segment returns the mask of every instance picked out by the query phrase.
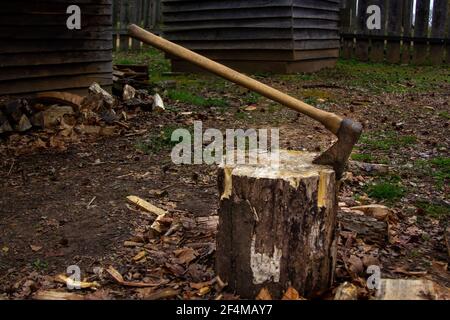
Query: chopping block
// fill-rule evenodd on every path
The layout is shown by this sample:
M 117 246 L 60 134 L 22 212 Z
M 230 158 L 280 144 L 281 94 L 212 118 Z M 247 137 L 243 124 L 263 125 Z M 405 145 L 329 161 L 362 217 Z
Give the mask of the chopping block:
M 275 168 L 264 159 L 256 164 L 232 165 L 220 165 L 218 180 L 220 194 L 219 223 L 217 241 L 216 272 L 224 282 L 228 283 L 228 290 L 245 299 L 254 299 L 263 287 L 268 289 L 273 298 L 278 299 L 290 287 L 295 288 L 303 297 L 310 298 L 330 288 L 333 281 L 336 256 L 336 229 L 337 209 L 336 174 L 331 166 L 312 164 L 317 155 L 313 153 L 292 151 L 280 151 L 279 166 Z

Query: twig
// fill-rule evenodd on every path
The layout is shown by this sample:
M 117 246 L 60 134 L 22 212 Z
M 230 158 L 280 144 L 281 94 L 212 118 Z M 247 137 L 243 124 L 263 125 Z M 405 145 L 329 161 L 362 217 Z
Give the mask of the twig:
M 96 199 L 96 197 L 95 195 L 89 203 L 88 202 L 87 209 L 89 209 L 92 204 Z
M 11 173 L 13 169 L 15 162 L 15 160 L 12 160 L 12 163 L 9 170 L 7 175 L 9 176 Z

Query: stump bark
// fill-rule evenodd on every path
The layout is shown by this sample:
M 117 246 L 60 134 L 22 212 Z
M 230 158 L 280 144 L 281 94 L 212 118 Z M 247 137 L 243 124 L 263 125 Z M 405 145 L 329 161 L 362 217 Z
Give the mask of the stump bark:
M 216 271 L 223 281 L 228 282 L 228 288 L 243 298 L 254 299 L 262 288 L 267 288 L 274 298 L 280 298 L 286 289 L 293 287 L 304 297 L 311 297 L 328 289 L 332 283 L 335 267 L 337 202 L 335 173 L 330 167 L 311 164 L 316 154 L 300 152 L 282 151 L 280 155 L 280 165 L 278 169 L 273 168 L 263 160 L 256 165 L 222 166 L 219 170 L 219 190 L 221 195 L 217 241 Z

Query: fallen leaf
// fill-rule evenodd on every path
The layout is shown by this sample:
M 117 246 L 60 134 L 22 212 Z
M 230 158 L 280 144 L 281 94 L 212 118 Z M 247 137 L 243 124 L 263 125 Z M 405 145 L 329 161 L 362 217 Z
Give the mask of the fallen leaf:
M 256 300 L 260 300 L 265 301 L 273 300 L 273 299 L 268 289 L 266 288 L 262 288 L 258 295 L 257 294 Z
M 175 251 L 175 255 L 178 257 L 177 262 L 180 264 L 188 264 L 194 260 L 195 260 L 197 256 L 197 252 L 194 249 L 190 248 L 187 248 L 183 249 Z
M 144 299 L 149 300 L 157 300 L 173 298 L 177 296 L 178 296 L 179 292 L 178 290 L 170 289 L 164 289 L 153 293 L 145 297 L 144 298 Z
M 124 286 L 133 287 L 147 288 L 148 287 L 157 287 L 167 283 L 167 281 L 163 280 L 161 282 L 157 283 L 137 282 L 133 282 L 125 281 L 122 276 L 114 267 L 110 266 L 106 271 L 117 283 Z
M 42 246 L 30 245 L 31 249 L 33 252 L 37 252 L 41 250 L 42 248 Z
M 282 298 L 282 300 L 303 300 L 305 299 L 301 298 L 298 292 L 295 288 L 291 287 L 289 287 L 284 294 Z

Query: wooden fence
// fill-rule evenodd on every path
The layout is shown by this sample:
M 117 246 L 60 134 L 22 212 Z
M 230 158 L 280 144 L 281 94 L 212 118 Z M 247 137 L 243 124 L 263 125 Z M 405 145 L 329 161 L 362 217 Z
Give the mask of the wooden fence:
M 142 43 L 136 40 L 130 38 L 127 34 L 127 26 L 131 23 L 136 24 L 146 29 L 156 33 L 160 33 L 161 21 L 161 0 L 113 0 L 113 45 L 114 51 L 118 50 L 122 51 L 135 50 L 141 49 Z
M 341 55 L 345 58 L 354 58 L 361 61 L 383 62 L 421 65 L 430 63 L 435 64 L 450 63 L 450 0 L 343 0 L 341 6 L 341 28 L 342 48 Z M 372 12 L 367 13 L 367 8 L 372 5 L 377 5 L 381 10 L 381 29 L 375 30 L 368 30 L 367 21 Z

